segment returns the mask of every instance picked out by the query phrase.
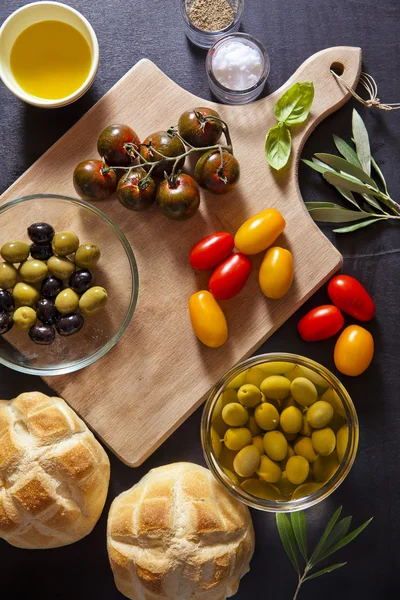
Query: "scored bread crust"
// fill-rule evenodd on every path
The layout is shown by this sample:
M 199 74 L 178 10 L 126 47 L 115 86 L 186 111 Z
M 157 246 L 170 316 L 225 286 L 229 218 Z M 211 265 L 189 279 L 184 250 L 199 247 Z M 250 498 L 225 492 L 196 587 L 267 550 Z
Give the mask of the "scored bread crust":
M 249 564 L 254 551 L 254 532 L 249 509 L 234 498 L 218 483 L 207 469 L 191 463 L 176 463 L 151 470 L 139 483 L 117 497 L 111 505 L 108 519 L 107 536 L 108 553 L 116 584 L 120 592 L 132 600 L 224 600 L 237 592 L 241 577 L 249 571 Z
M 16 547 L 36 549 L 53 548 L 73 543 L 90 533 L 101 514 L 108 491 L 110 468 L 108 456 L 84 423 L 61 398 L 47 396 L 38 392 L 22 393 L 11 401 L 0 400 L 0 537 Z

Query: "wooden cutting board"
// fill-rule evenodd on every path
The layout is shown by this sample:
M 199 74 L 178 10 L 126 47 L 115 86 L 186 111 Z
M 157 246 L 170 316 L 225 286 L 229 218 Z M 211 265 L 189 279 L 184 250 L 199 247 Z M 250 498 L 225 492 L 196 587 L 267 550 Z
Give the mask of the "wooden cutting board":
M 220 377 L 237 362 L 249 356 L 341 266 L 342 257 L 309 217 L 300 194 L 297 177 L 299 157 L 306 139 L 319 122 L 346 102 L 350 96 L 329 72 L 332 65 L 342 65 L 344 81 L 352 87 L 357 84 L 361 65 L 361 49 L 352 47 L 337 47 L 324 50 L 310 57 L 280 89 L 268 97 L 244 106 L 219 105 L 205 101 L 180 88 L 148 60 L 141 60 L 86 114 L 23 175 L 2 196 L 1 203 L 29 194 L 38 193 L 55 193 L 73 196 L 72 173 L 76 164 L 83 159 L 96 157 L 96 142 L 99 132 L 108 124 L 118 122 L 130 124 L 143 140 L 148 134 L 176 123 L 183 110 L 198 106 L 213 106 L 229 124 L 235 153 L 241 166 L 241 180 L 235 191 L 223 197 L 214 196 L 202 191 L 201 209 L 192 220 L 181 223 L 169 221 L 155 209 L 147 213 L 132 213 L 123 208 L 115 198 L 102 202 L 101 206 L 121 227 L 131 244 L 137 260 L 139 272 L 139 301 L 130 326 L 114 349 L 92 366 L 72 374 L 47 378 L 47 383 L 74 408 L 110 449 L 127 465 L 138 466 L 197 408 Z M 262 257 L 254 257 L 254 270 L 246 287 L 237 297 L 222 304 L 227 318 L 230 333 L 228 342 L 221 349 L 209 349 L 197 341 L 191 329 L 187 308 L 187 300 L 194 291 L 207 288 L 208 275 L 193 272 L 188 263 L 188 253 L 195 242 L 212 232 L 224 230 L 234 233 L 245 219 L 267 207 L 277 207 L 287 220 L 287 227 L 277 243 L 290 249 L 294 257 L 295 279 L 290 292 L 280 301 L 267 300 L 258 289 L 257 272 Z M 315 88 L 315 98 L 310 116 L 305 125 L 293 130 L 293 152 L 289 168 L 278 174 L 272 172 L 265 159 L 263 150 L 266 132 L 275 122 L 273 108 L 278 98 L 296 81 L 313 81 Z

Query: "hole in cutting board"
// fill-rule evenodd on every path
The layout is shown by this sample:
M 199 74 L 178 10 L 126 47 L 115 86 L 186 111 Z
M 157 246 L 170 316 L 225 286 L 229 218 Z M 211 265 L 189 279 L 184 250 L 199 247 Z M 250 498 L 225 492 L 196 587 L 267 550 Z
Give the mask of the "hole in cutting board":
M 338 62 L 333 62 L 330 68 L 336 75 L 340 76 L 343 74 L 344 70 L 344 66 L 342 63 Z

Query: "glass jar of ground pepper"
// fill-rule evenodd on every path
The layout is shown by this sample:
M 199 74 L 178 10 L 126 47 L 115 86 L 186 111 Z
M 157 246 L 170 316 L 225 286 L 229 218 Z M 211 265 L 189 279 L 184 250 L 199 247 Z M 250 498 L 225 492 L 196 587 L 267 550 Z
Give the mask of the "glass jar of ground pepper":
M 188 38 L 196 45 L 203 48 L 209 48 L 222 36 L 235 31 L 239 29 L 244 7 L 244 0 L 181 0 L 181 10 L 185 26 L 185 31 Z

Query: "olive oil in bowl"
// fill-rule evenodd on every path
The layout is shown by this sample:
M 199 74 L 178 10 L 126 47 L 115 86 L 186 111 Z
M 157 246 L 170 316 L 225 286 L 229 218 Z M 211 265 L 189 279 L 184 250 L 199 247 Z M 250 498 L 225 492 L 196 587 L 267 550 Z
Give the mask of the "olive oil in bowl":
M 89 74 L 92 62 L 92 54 L 88 43 L 85 38 L 76 28 L 65 22 L 53 20 L 45 20 L 33 24 L 21 32 L 12 46 L 10 57 L 10 67 L 14 78 L 21 88 L 27 93 L 42 99 L 56 100 L 68 97 L 83 85 Z

